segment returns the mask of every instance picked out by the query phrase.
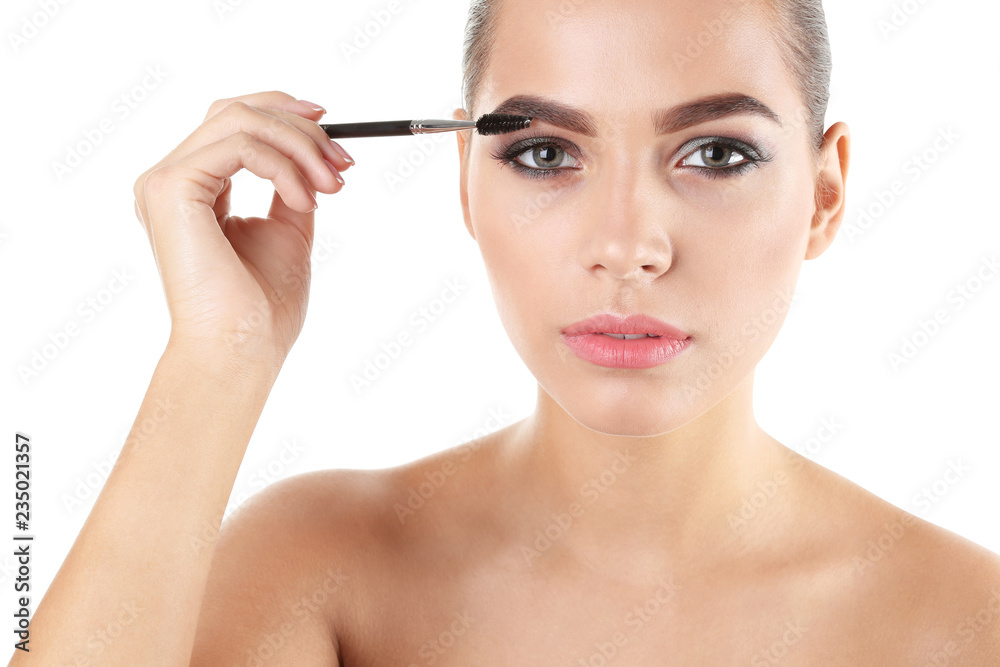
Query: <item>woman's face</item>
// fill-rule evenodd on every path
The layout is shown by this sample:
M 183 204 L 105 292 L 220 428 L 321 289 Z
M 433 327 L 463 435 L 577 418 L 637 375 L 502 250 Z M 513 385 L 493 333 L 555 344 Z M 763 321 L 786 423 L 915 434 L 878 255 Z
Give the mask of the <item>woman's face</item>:
M 502 323 L 518 352 L 544 390 L 576 420 L 595 431 L 624 435 L 659 435 L 686 424 L 722 400 L 754 369 L 780 328 L 809 245 L 816 175 L 798 89 L 783 64 L 760 7 L 740 12 L 741 2 L 636 0 L 631 2 L 506 0 L 491 65 L 477 101 L 476 115 L 493 111 L 513 96 L 533 96 L 576 109 L 575 121 L 585 116 L 591 127 L 562 127 L 537 107 L 504 107 L 503 111 L 535 116 L 530 129 L 500 136 L 475 136 L 461 168 L 466 223 L 481 249 Z M 649 368 L 612 368 L 582 359 L 569 348 L 562 330 L 601 312 L 651 315 L 689 334 L 686 348 L 673 359 Z M 669 109 L 720 94 L 746 95 L 767 107 L 705 119 L 697 109 L 678 115 Z M 532 135 L 546 138 L 541 144 L 524 143 Z M 515 153 L 518 168 L 503 162 Z M 658 132 L 654 120 L 667 109 Z

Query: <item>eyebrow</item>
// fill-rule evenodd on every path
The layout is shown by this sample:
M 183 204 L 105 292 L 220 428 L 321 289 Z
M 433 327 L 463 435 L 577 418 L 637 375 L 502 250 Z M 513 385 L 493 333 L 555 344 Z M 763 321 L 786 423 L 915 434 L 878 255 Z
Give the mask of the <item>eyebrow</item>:
M 782 126 L 781 118 L 765 104 L 750 96 L 738 93 L 721 93 L 700 98 L 671 107 L 653 111 L 652 122 L 655 134 L 660 135 L 676 132 L 697 124 L 733 115 L 753 115 L 766 118 Z M 545 97 L 533 95 L 516 95 L 504 101 L 492 113 L 514 114 L 528 116 L 569 130 L 588 137 L 596 137 L 596 122 L 591 114 L 581 109 Z

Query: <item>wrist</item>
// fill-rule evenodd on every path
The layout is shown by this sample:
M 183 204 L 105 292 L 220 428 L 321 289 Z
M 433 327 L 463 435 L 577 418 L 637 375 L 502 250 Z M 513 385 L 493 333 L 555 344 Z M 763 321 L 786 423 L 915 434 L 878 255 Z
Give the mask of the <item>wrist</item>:
M 278 375 L 286 355 L 257 339 L 236 340 L 223 338 L 209 339 L 187 336 L 172 330 L 163 355 L 178 359 L 182 358 L 188 361 L 199 370 L 259 382 L 266 382 L 269 386 Z

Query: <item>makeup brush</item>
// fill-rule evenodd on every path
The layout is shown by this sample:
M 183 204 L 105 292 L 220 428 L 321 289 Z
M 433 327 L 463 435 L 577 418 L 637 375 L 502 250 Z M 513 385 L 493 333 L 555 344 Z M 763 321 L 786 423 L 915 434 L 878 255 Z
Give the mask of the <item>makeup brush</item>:
M 529 127 L 532 117 L 508 114 L 484 114 L 477 122 L 454 120 L 428 119 L 326 124 L 320 124 L 330 138 L 380 137 L 422 134 L 471 129 L 477 130 L 481 135 L 494 135 L 514 132 Z

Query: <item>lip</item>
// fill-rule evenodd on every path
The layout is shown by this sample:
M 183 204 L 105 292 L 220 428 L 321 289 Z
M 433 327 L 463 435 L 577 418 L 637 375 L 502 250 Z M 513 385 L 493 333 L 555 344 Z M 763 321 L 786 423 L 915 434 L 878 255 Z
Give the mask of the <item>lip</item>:
M 644 314 L 637 314 L 625 318 L 609 313 L 602 313 L 564 328 L 561 333 L 564 343 L 580 358 L 604 367 L 638 369 L 655 367 L 675 357 L 689 347 L 691 338 L 689 334 L 658 319 Z M 651 334 L 659 338 L 619 339 L 603 335 L 604 333 L 625 334 Z
M 691 338 L 689 334 L 654 317 L 643 314 L 636 314 L 626 317 L 622 317 L 609 313 L 602 313 L 593 317 L 583 320 L 563 329 L 561 333 L 567 336 L 574 336 L 595 333 L 638 334 L 645 333 L 680 340 Z

